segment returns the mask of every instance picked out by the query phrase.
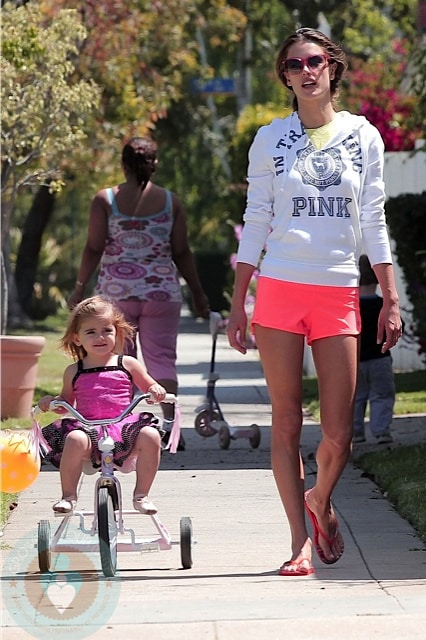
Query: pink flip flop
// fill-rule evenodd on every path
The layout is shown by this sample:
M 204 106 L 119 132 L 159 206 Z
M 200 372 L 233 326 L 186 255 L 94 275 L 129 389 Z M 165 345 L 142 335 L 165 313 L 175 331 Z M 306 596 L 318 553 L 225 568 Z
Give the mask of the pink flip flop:
M 314 574 L 314 569 L 311 563 L 308 558 L 303 557 L 298 561 L 294 560 L 287 561 L 283 563 L 278 572 L 278 575 L 283 576 L 306 576 Z
M 304 504 L 306 512 L 312 524 L 314 531 L 314 546 L 318 556 L 323 563 L 328 564 L 333 564 L 337 562 L 343 554 L 344 549 L 343 545 L 340 555 L 332 559 L 326 557 L 322 548 L 319 544 L 319 536 L 322 536 L 329 546 L 331 546 L 337 538 L 339 534 L 339 526 L 337 518 L 333 515 L 336 527 L 334 536 L 330 539 L 321 529 L 318 523 L 316 516 L 307 503 L 307 495 L 309 494 L 310 490 L 304 493 Z

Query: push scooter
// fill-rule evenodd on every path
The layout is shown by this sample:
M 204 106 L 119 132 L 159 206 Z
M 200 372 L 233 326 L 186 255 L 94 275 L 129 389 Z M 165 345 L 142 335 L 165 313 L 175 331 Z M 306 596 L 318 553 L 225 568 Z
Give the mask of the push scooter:
M 232 427 L 225 419 L 219 403 L 217 399 L 215 390 L 216 382 L 220 379 L 220 375 L 215 371 L 215 367 L 216 347 L 218 336 L 226 328 L 226 322 L 218 312 L 210 312 L 209 328 L 212 338 L 212 348 L 209 373 L 206 394 L 204 401 L 201 405 L 196 408 L 196 416 L 194 426 L 197 433 L 204 438 L 208 438 L 218 434 L 219 446 L 223 449 L 228 449 L 232 440 L 240 438 L 247 438 L 252 448 L 255 449 L 259 447 L 261 439 L 261 434 L 258 425 L 254 424 L 247 427 Z

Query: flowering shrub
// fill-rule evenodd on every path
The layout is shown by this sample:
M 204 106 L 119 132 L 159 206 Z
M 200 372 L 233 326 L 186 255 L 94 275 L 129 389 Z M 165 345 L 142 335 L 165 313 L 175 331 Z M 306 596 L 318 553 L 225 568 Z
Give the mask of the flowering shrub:
M 373 124 L 377 127 L 383 139 L 386 151 L 408 151 L 414 148 L 416 139 L 419 137 L 419 133 L 413 130 L 408 131 L 404 124 L 412 114 L 413 106 L 407 97 L 402 97 L 394 90 L 389 89 L 383 91 L 379 99 L 382 104 L 376 104 L 366 101 L 362 103 L 359 113 L 363 115 Z
M 416 139 L 422 137 L 421 126 L 413 126 L 416 103 L 416 98 L 398 90 L 407 75 L 407 63 L 408 57 L 404 41 L 395 40 L 392 51 L 391 60 L 370 62 L 357 59 L 351 59 L 351 67 L 348 73 L 349 84 L 345 102 L 350 110 L 365 116 L 379 131 L 383 139 L 386 151 L 405 151 L 414 149 Z

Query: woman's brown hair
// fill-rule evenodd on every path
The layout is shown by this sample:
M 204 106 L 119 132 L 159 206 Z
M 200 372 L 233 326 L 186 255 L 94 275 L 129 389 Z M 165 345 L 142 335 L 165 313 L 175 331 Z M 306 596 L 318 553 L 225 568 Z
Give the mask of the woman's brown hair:
M 329 62 L 336 64 L 335 74 L 333 79 L 330 82 L 330 94 L 334 104 L 337 100 L 339 89 L 338 85 L 348 66 L 346 56 L 341 46 L 333 42 L 324 34 L 317 30 L 309 28 L 300 28 L 288 37 L 283 43 L 276 57 L 275 68 L 276 74 L 281 83 L 292 92 L 292 88 L 288 86 L 284 71 L 283 63 L 286 60 L 289 48 L 294 44 L 298 42 L 311 42 L 320 46 L 329 57 Z M 296 96 L 294 96 L 293 103 L 293 109 L 297 111 L 298 105 Z

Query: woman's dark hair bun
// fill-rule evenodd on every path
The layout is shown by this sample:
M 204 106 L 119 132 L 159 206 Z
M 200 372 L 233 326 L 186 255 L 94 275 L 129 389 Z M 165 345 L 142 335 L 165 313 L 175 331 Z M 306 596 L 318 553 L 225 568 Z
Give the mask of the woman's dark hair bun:
M 157 144 L 149 138 L 135 137 L 129 140 L 123 148 L 122 155 L 122 162 L 124 167 L 136 178 L 137 182 L 140 186 L 144 187 L 154 172 L 157 161 Z

